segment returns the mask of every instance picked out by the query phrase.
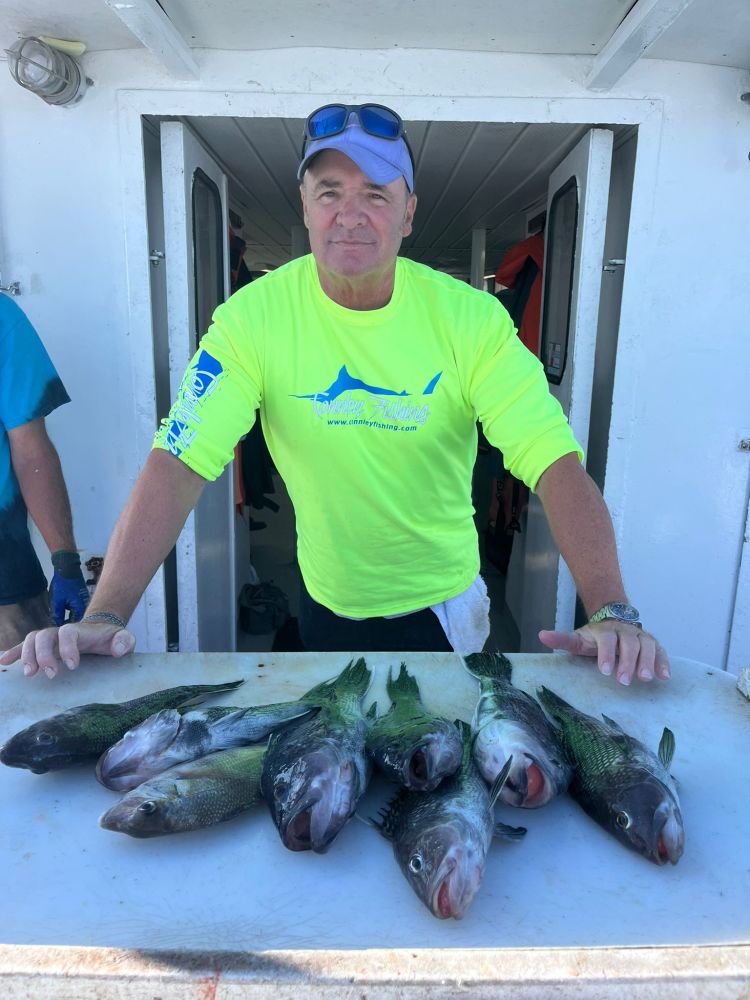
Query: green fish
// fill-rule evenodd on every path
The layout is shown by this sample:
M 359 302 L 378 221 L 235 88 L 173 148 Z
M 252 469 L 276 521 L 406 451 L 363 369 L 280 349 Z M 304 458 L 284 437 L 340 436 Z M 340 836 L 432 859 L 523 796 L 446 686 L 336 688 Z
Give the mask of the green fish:
M 575 768 L 569 791 L 588 814 L 624 844 L 656 864 L 677 863 L 684 852 L 685 837 L 682 817 L 675 783 L 668 770 L 674 754 L 675 742 L 672 732 L 665 726 L 656 756 L 609 717 L 602 715 L 604 723 L 575 709 L 546 687 L 541 687 L 536 694 L 548 714 L 559 723 L 562 740 Z
M 533 698 L 512 684 L 512 664 L 501 652 L 474 653 L 464 658 L 467 669 L 480 680 L 480 697 L 471 722 L 474 739 L 474 756 L 482 774 L 489 783 L 493 783 L 508 758 L 512 755 L 514 763 L 501 794 L 502 801 L 509 805 L 525 808 L 538 808 L 566 790 L 570 781 L 572 771 L 556 731 Z
M 271 735 L 263 769 L 262 789 L 283 843 L 289 850 L 325 852 L 353 813 L 369 781 L 370 764 L 365 751 L 365 739 L 368 725 L 362 710 L 362 702 L 372 676 L 363 659 L 350 662 L 337 678 L 315 686 L 301 700 L 321 707 L 314 718 L 291 724 Z
M 402 662 L 398 677 L 393 680 L 390 667 L 386 690 L 393 703 L 388 712 L 376 720 L 369 728 L 366 741 L 367 750 L 381 770 L 407 788 L 416 791 L 430 791 L 437 787 L 444 778 L 454 773 L 460 765 L 462 756 L 461 738 L 454 724 L 427 711 L 422 703 L 417 682 L 407 671 L 406 665 Z
M 186 709 L 212 696 L 235 689 L 245 681 L 241 680 L 213 685 L 188 685 L 162 690 L 124 703 L 100 704 L 96 703 L 79 706 L 33 724 L 10 738 L 0 750 L 0 762 L 9 766 L 26 768 L 35 773 L 43 773 L 96 759 L 121 738 L 129 730 L 156 712 L 166 708 Z
M 493 808 L 512 765 L 512 757 L 506 762 L 491 790 L 487 787 L 473 759 L 471 729 L 465 722 L 456 721 L 462 742 L 462 762 L 456 774 L 445 779 L 437 789 L 428 794 L 401 789 L 395 799 L 381 813 L 383 823 L 374 822 L 383 835 L 392 842 L 395 856 L 407 880 L 417 895 L 435 917 L 461 919 L 472 901 L 482 882 L 487 854 L 493 835 L 519 841 L 527 830 L 494 822 Z
M 210 754 L 197 760 L 175 766 L 137 787 L 102 815 L 99 823 L 103 828 L 124 833 L 137 838 L 145 838 L 199 829 L 225 821 L 248 809 L 261 799 L 260 784 L 265 746 L 235 748 Z

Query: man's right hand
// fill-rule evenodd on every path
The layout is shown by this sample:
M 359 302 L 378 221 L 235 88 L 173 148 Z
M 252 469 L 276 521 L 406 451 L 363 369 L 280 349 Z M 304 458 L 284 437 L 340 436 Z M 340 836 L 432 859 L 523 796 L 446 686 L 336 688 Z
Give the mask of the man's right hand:
M 58 628 L 47 628 L 29 633 L 24 641 L 8 650 L 0 658 L 0 665 L 10 665 L 20 659 L 25 676 L 34 676 L 41 668 L 50 679 L 57 675 L 62 665 L 73 671 L 79 666 L 81 654 L 95 654 L 119 658 L 133 651 L 135 644 L 135 636 L 129 630 L 105 623 L 68 623 Z

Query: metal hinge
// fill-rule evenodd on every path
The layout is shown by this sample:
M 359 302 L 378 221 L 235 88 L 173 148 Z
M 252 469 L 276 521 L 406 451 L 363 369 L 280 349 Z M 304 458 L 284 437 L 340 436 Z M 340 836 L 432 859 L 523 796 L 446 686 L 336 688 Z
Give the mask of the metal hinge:
M 158 266 L 161 261 L 165 259 L 165 255 L 164 252 L 157 250 L 153 250 L 149 255 L 149 260 L 153 267 Z
M 0 291 L 6 292 L 13 296 L 17 296 L 21 294 L 20 281 L 15 281 L 6 286 L 0 285 Z
M 750 452 L 750 438 L 742 438 L 738 443 L 738 450 L 745 452 Z
M 623 266 L 625 263 L 625 259 L 609 259 L 603 267 L 603 271 L 608 272 L 614 272 L 618 266 Z

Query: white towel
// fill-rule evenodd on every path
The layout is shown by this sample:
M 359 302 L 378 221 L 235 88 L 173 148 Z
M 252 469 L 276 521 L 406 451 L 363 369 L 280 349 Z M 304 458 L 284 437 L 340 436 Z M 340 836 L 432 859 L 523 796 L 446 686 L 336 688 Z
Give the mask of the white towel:
M 478 574 L 471 586 L 465 591 L 442 603 L 431 606 L 431 610 L 435 613 L 454 651 L 462 655 L 481 651 L 489 635 L 490 628 L 489 617 L 490 602 L 485 582 Z

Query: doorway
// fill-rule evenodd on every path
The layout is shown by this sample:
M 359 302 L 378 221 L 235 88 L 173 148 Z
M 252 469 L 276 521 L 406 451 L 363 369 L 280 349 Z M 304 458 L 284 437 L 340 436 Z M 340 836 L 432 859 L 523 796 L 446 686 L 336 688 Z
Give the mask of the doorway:
M 489 278 L 508 249 L 525 238 L 545 196 L 551 171 L 590 129 L 583 124 L 409 121 L 407 128 L 416 161 L 419 204 L 414 231 L 402 246 L 402 254 L 468 281 L 471 269 L 472 230 L 486 230 L 486 271 Z M 303 125 L 303 119 L 211 117 L 189 115 L 179 121 L 215 161 L 227 179 L 228 204 L 227 221 L 245 243 L 243 259 L 253 281 L 305 250 L 295 174 Z M 296 602 L 293 514 L 282 484 L 276 482 L 271 499 L 281 507 L 277 513 L 247 511 L 246 522 L 265 522 L 265 527 L 246 533 L 250 551 L 238 554 L 237 587 L 257 576 L 287 580 L 293 609 Z M 590 407 L 597 431 L 592 440 L 592 456 L 602 487 L 608 440 L 601 416 L 611 405 L 618 328 L 610 318 L 618 313 L 624 264 L 619 264 L 607 296 L 607 319 L 602 315 L 596 349 L 596 387 Z M 521 535 L 516 540 L 514 561 L 508 574 L 499 574 L 485 561 L 483 569 L 493 597 L 493 642 L 496 648 L 521 649 L 519 596 L 525 571 L 524 547 Z M 631 151 L 630 170 L 621 171 L 614 215 L 622 216 L 619 227 L 626 240 L 637 131 L 632 125 L 605 125 L 612 132 L 616 163 L 619 148 Z M 480 458 L 474 483 L 480 538 L 489 515 L 492 484 L 475 485 L 488 477 Z M 166 607 L 177 606 L 177 581 L 165 574 Z M 274 637 L 248 640 L 243 648 L 261 648 Z M 151 115 L 143 125 L 158 131 L 164 118 Z M 154 345 L 162 343 L 154 319 Z M 626 252 L 618 250 L 611 258 L 624 261 Z

